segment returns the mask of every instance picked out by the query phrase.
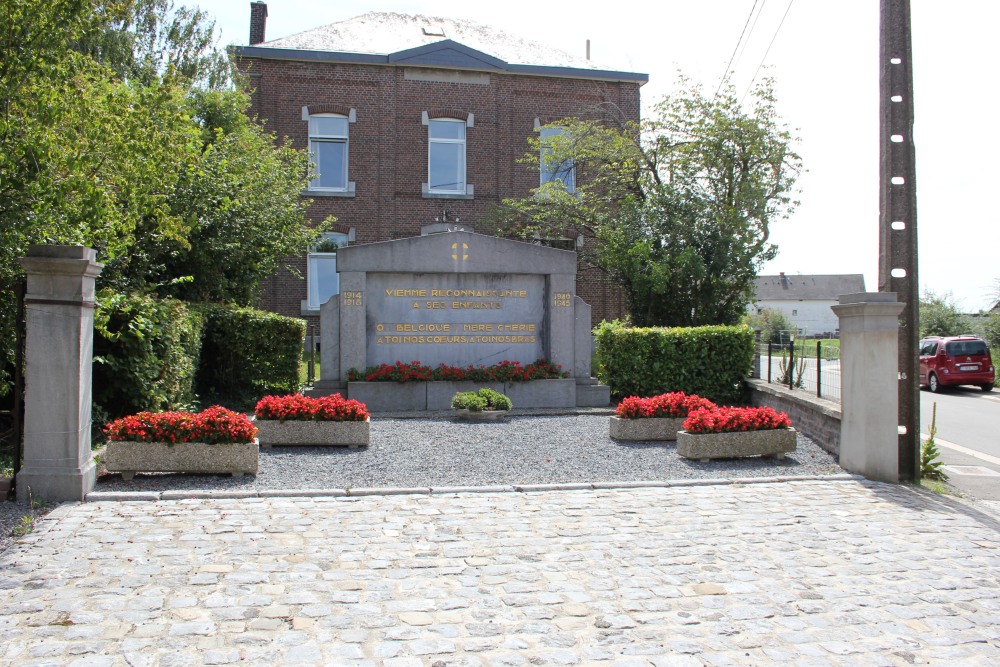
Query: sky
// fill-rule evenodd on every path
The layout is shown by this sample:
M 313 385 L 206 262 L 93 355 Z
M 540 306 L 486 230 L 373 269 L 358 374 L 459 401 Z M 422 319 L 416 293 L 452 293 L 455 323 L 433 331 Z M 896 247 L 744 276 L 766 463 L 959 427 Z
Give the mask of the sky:
M 774 78 L 778 113 L 799 140 L 794 144 L 807 170 L 797 182 L 799 205 L 790 217 L 773 223 L 770 238 L 780 247 L 777 258 L 766 264 L 761 274 L 864 274 L 867 291 L 878 291 L 879 195 L 879 3 L 874 0 L 670 0 L 580 4 L 568 12 L 565 5 L 523 0 L 482 3 L 452 0 L 364 0 L 341 3 L 317 0 L 274 0 L 268 3 L 267 39 L 275 39 L 376 10 L 462 18 L 489 25 L 582 56 L 589 38 L 592 61 L 612 68 L 649 74 L 649 82 L 641 90 L 644 112 L 674 89 L 679 71 L 714 91 L 732 62 L 730 80 L 741 97 L 757 76 Z M 1000 162 L 995 157 L 1000 141 L 992 126 L 998 94 L 991 71 L 995 26 L 1000 24 L 1000 4 L 983 0 L 911 0 L 917 181 L 918 278 L 921 288 L 950 298 L 966 313 L 990 308 L 1000 297 L 1000 211 L 990 203 L 1000 186 Z M 216 18 L 222 44 L 248 44 L 250 0 L 176 0 L 176 4 L 196 4 Z

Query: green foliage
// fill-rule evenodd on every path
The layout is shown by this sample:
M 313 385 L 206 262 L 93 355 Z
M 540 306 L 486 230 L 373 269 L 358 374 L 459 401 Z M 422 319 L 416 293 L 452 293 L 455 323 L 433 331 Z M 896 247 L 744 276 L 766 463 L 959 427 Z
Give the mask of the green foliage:
M 982 333 L 983 337 L 991 348 L 1000 348 L 1000 312 L 995 312 L 985 316 L 985 321 L 982 325 Z M 999 361 L 994 357 L 995 361 Z
M 529 199 L 505 200 L 495 216 L 499 232 L 533 238 L 585 235 L 591 239 L 581 250 L 583 260 L 601 269 L 626 292 L 634 320 L 641 325 L 671 325 L 732 324 L 738 322 L 753 294 L 753 281 L 762 264 L 776 255 L 777 248 L 768 241 L 771 222 L 789 215 L 795 205 L 790 196 L 801 167 L 801 159 L 790 149 L 793 139 L 777 117 L 771 82 L 765 81 L 754 92 L 752 106 L 745 109 L 731 88 L 709 97 L 689 81 L 681 79 L 682 91 L 656 105 L 654 117 L 639 125 L 605 114 L 597 120 L 566 119 L 558 122 L 563 134 L 544 140 L 549 161 L 575 164 L 578 173 L 576 193 L 568 193 L 557 181 L 544 184 Z M 533 139 L 523 161 L 538 169 L 541 139 Z
M 452 397 L 452 409 L 464 409 L 473 412 L 480 412 L 486 409 L 487 405 L 486 399 L 479 396 L 474 392 L 458 392 Z
M 285 257 L 299 254 L 314 238 L 300 194 L 307 180 L 307 156 L 276 140 L 247 115 L 249 95 L 234 88 L 233 68 L 224 50 L 218 49 L 214 24 L 200 9 L 175 8 L 171 0 L 5 0 L 0 17 L 0 395 L 7 391 L 13 358 L 13 286 L 22 273 L 16 259 L 37 243 L 83 244 L 95 248 L 105 267 L 98 283 L 115 291 L 250 305 L 263 278 L 275 272 Z
M 948 480 L 948 475 L 942 470 L 943 462 L 939 460 L 940 454 L 935 442 L 936 434 L 936 401 L 932 407 L 932 419 L 928 430 L 929 438 L 923 442 L 921 449 L 920 472 L 922 478 L 944 482 Z
M 466 409 L 473 412 L 487 410 L 508 411 L 513 408 L 512 401 L 504 394 L 488 388 L 482 388 L 475 392 L 458 392 L 453 396 L 451 404 L 454 409 Z
M 930 290 L 925 290 L 921 296 L 919 308 L 919 334 L 921 338 L 932 336 L 954 336 L 969 332 L 972 328 L 968 318 L 960 312 L 950 293 L 938 295 Z
M 184 409 L 195 402 L 194 388 L 200 350 L 203 321 L 200 313 L 175 300 L 159 300 L 145 296 L 104 292 L 99 297 L 95 317 L 93 384 L 93 399 L 98 408 L 95 413 L 114 418 L 137 412 Z
M 780 344 L 786 342 L 791 334 L 796 331 L 796 327 L 780 309 L 764 308 L 757 313 L 744 315 L 741 323 L 760 331 L 760 342 Z
M 314 229 L 304 222 L 307 202 L 300 197 L 305 186 L 308 156 L 287 144 L 276 145 L 273 137 L 248 118 L 249 97 L 240 91 L 196 91 L 188 96 L 187 106 L 202 131 L 203 151 L 187 170 L 180 173 L 169 201 L 171 213 L 184 222 L 185 238 L 172 238 L 151 232 L 138 239 L 131 252 L 107 263 L 105 279 L 125 289 L 153 288 L 160 295 L 201 302 L 225 302 L 248 306 L 255 302 L 261 281 L 276 272 L 287 257 L 300 254 L 325 227 L 325 223 Z
M 145 85 L 164 77 L 179 78 L 212 90 L 230 84 L 235 73 L 224 51 L 218 50 L 214 22 L 208 13 L 197 7 L 176 7 L 171 0 L 135 0 L 120 2 L 106 0 L 96 4 L 103 19 L 98 30 L 92 31 L 74 43 L 74 48 L 113 70 L 118 77 L 130 82 Z
M 218 305 L 205 305 L 200 308 L 205 317 L 205 328 L 198 379 L 199 393 L 205 403 L 214 402 L 241 407 L 255 404 L 263 395 L 275 393 L 293 393 L 299 389 L 299 368 L 306 328 L 305 321 L 253 309 Z
M 754 350 L 754 336 L 752 330 L 743 326 L 708 326 L 689 328 L 636 328 L 618 320 L 599 324 L 594 331 L 597 341 L 597 355 L 600 365 L 600 379 L 611 387 L 616 396 L 650 396 L 677 391 L 701 396 L 720 404 L 738 402 L 742 396 L 743 381 L 751 372 Z
M 513 406 L 510 398 L 503 394 L 494 390 L 487 388 L 481 388 L 475 393 L 480 397 L 486 400 L 488 409 L 506 411 L 511 410 Z

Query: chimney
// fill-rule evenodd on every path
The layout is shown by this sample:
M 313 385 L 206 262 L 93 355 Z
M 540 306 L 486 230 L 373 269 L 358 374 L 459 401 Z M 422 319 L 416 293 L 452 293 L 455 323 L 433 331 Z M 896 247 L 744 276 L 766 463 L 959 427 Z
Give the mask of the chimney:
M 779 279 L 782 289 L 788 289 L 788 282 L 787 280 L 784 272 L 780 272 L 779 275 Z
M 266 2 L 258 1 L 250 3 L 251 9 L 249 45 L 251 46 L 265 42 L 265 37 L 266 19 L 268 14 Z

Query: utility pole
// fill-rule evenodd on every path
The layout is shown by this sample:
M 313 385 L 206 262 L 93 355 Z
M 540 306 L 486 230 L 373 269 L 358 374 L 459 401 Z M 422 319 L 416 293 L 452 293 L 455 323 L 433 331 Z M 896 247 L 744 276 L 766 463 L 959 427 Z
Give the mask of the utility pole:
M 919 300 L 915 155 L 913 139 L 914 118 L 910 8 L 909 0 L 881 0 L 880 9 L 880 212 L 879 291 L 896 293 L 904 308 L 900 316 L 898 351 L 899 367 L 898 397 L 900 434 L 899 439 L 899 481 L 918 481 L 920 474 L 920 432 L 918 360 Z

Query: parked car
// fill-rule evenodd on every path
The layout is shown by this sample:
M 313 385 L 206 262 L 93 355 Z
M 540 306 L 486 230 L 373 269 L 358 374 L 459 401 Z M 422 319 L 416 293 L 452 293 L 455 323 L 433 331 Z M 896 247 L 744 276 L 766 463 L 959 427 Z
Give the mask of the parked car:
M 957 336 L 955 337 L 930 337 L 920 341 L 919 350 L 919 380 L 921 387 L 926 386 L 933 392 L 939 392 L 944 386 L 965 385 L 977 385 L 984 391 L 991 391 L 994 385 L 995 371 L 988 346 L 984 340 L 973 336 Z

